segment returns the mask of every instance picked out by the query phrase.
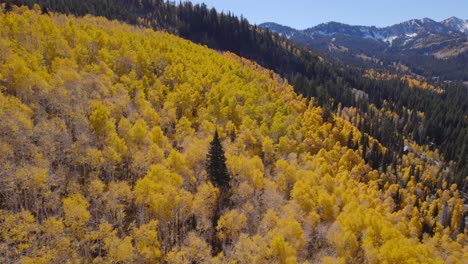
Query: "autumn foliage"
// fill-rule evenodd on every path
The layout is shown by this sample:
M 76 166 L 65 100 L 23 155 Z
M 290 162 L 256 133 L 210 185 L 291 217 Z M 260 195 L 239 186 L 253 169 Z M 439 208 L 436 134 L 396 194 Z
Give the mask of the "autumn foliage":
M 366 149 L 360 144 L 361 134 L 351 123 L 333 115 L 323 120 L 322 109 L 293 92 L 293 88 L 277 75 L 231 53 L 220 53 L 165 33 L 133 27 L 114 21 L 88 16 L 81 18 L 56 14 L 42 15 L 40 9 L 14 8 L 9 12 L 0 11 L 0 263 L 51 263 L 67 262 L 100 263 L 308 263 L 462 263 L 468 256 L 463 199 L 455 185 L 447 186 L 437 153 L 407 142 L 412 150 L 400 158 L 397 165 L 384 169 L 381 163 L 374 168 L 362 158 L 376 152 L 385 154 L 386 148 L 369 136 Z M 229 206 L 222 207 L 217 221 L 212 223 L 221 189 L 209 180 L 205 161 L 216 129 L 224 150 L 230 179 Z M 220 254 L 212 255 L 212 238 L 220 242 L 222 249 Z M 427 186 L 441 185 L 435 193 Z

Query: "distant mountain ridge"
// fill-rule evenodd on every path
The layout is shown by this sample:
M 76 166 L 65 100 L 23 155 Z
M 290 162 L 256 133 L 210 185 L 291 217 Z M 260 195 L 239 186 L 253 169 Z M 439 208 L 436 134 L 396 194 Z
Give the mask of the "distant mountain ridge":
M 305 30 L 298 30 L 274 23 L 264 23 L 258 26 L 269 30 L 291 40 L 337 57 L 345 62 L 353 64 L 374 64 L 382 66 L 391 66 L 395 68 L 399 65 L 400 69 L 410 68 L 417 74 L 428 73 L 433 76 L 445 75 L 445 71 L 450 73 L 447 79 L 467 79 L 466 70 L 462 68 L 466 61 L 468 50 L 468 20 L 461 19 L 456 17 L 451 17 L 439 22 L 426 18 L 409 20 L 401 23 L 386 27 L 364 26 L 357 26 L 334 22 L 323 23 Z
M 288 38 L 297 35 L 306 35 L 312 37 L 316 35 L 328 35 L 343 34 L 351 36 L 381 40 L 390 44 L 392 38 L 401 37 L 407 37 L 414 38 L 415 34 L 426 33 L 451 35 L 455 37 L 467 37 L 468 33 L 468 20 L 464 20 L 456 17 L 451 17 L 440 22 L 437 22 L 428 18 L 409 20 L 401 23 L 386 27 L 365 26 L 351 25 L 335 22 L 331 22 L 323 23 L 313 27 L 302 30 L 298 30 L 290 27 L 271 22 L 263 23 L 258 26 L 280 34 Z

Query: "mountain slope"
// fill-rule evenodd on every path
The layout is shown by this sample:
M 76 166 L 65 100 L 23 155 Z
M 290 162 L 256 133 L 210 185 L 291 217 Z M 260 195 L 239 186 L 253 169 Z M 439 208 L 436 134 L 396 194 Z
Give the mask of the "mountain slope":
M 320 261 L 391 262 L 461 262 L 464 256 L 463 202 L 454 186 L 442 186 L 438 198 L 429 198 L 427 186 L 416 179 L 434 183 L 438 174 L 447 176 L 438 162 L 441 157 L 414 144 L 397 169 L 381 174 L 367 165 L 362 158 L 368 144 L 372 146 L 369 155 L 375 156 L 386 150 L 377 141 L 365 136 L 343 119 L 325 114 L 321 108 L 309 105 L 279 76 L 231 53 L 222 54 L 171 35 L 89 16 L 82 18 L 54 14 L 42 15 L 40 9 L 14 8 L 7 13 L 0 9 L 0 62 L 0 144 L 2 151 L 0 158 L 0 263 L 115 262 L 153 262 L 185 263 L 189 261 L 219 263 L 255 263 Z M 232 179 L 228 207 L 218 207 L 219 190 L 210 183 L 204 165 L 209 143 L 216 129 L 219 133 Z M 219 242 L 223 253 L 211 258 L 211 248 Z M 213 225 L 214 214 L 221 216 Z
M 394 64 L 403 64 L 398 70 L 404 69 L 402 66 L 409 66 L 414 73 L 431 77 L 438 76 L 446 77 L 452 80 L 467 80 L 465 64 L 468 51 L 468 21 L 453 17 L 440 22 L 437 22 L 427 18 L 410 20 L 391 26 L 382 28 L 363 26 L 352 26 L 335 22 L 327 23 L 303 30 L 296 30 L 271 23 L 264 23 L 259 26 L 285 36 L 294 41 L 339 57 L 345 62 L 360 65 L 370 65 L 376 67 L 380 65 L 395 68 Z M 451 64 L 455 63 L 454 67 L 446 67 Z
M 70 0 L 52 1 L 15 0 L 21 3 L 31 5 L 36 2 L 43 4 L 42 11 L 55 10 L 62 12 L 81 15 L 86 12 L 105 16 L 112 19 L 116 18 L 143 26 L 173 32 L 185 38 L 218 50 L 228 50 L 253 60 L 263 66 L 274 70 L 293 84 L 296 92 L 338 113 L 341 107 L 354 109 L 353 124 L 359 127 L 362 132 L 370 134 L 391 150 L 393 163 L 401 156 L 405 138 L 418 144 L 436 147 L 444 156 L 446 161 L 455 160 L 458 164 L 450 168 L 455 173 L 446 180 L 450 183 L 456 183 L 463 189 L 468 191 L 468 181 L 464 180 L 467 174 L 468 166 L 464 161 L 467 154 L 462 143 L 468 139 L 468 121 L 464 117 L 468 109 L 467 91 L 460 85 L 444 85 L 445 92 L 434 95 L 434 90 L 425 89 L 427 83 L 405 78 L 380 78 L 374 79 L 365 71 L 351 67 L 344 67 L 339 64 L 332 64 L 309 50 L 283 38 L 251 25 L 244 19 L 239 19 L 233 15 L 220 13 L 203 5 L 193 5 L 189 2 L 183 2 L 178 6 L 158 0 L 146 1 L 111 0 L 97 3 L 90 0 L 82 0 L 79 5 Z M 446 60 L 444 68 L 457 67 L 455 63 Z M 366 97 L 355 96 L 364 92 Z M 119 8 L 120 12 L 114 12 L 114 8 Z M 367 58 L 361 54 L 359 60 Z M 377 111 L 368 112 L 376 107 Z M 419 116 L 414 113 L 424 113 Z M 342 49 L 335 45 L 335 49 Z M 414 83 L 425 84 L 419 86 Z M 370 43 L 370 47 L 376 47 Z M 384 114 L 389 112 L 393 115 Z
M 346 66 L 323 58 L 308 49 L 270 32 L 249 24 L 246 19 L 240 19 L 232 14 L 219 13 L 214 9 L 209 9 L 204 5 L 194 5 L 189 2 L 182 2 L 178 5 L 158 0 L 112 0 L 104 1 L 82 0 L 79 4 L 73 0 L 50 1 L 46 0 L 15 0 L 15 3 L 22 3 L 32 7 L 34 2 L 42 4 L 41 11 L 53 10 L 64 13 L 82 15 L 88 13 L 129 22 L 145 27 L 172 32 L 184 38 L 220 51 L 230 51 L 252 60 L 266 68 L 274 70 L 293 85 L 297 93 L 342 116 L 344 110 L 351 109 L 353 114 L 350 119 L 361 131 L 377 139 L 391 151 L 383 164 L 398 164 L 405 144 L 405 140 L 437 149 L 443 154 L 445 167 L 454 174 L 445 179 L 449 185 L 456 182 L 462 190 L 468 191 L 468 181 L 465 180 L 468 172 L 468 163 L 464 162 L 468 154 L 465 150 L 463 142 L 468 140 L 468 121 L 465 117 L 468 110 L 467 90 L 461 84 L 446 85 L 432 89 L 425 89 L 430 86 L 423 80 L 403 78 L 373 78 L 371 74 L 359 68 Z M 445 61 L 444 70 L 458 65 L 449 61 Z M 374 48 L 375 41 L 368 39 L 370 47 Z M 341 46 L 334 45 L 333 49 L 344 50 Z M 430 191 L 435 192 L 436 188 L 432 186 Z M 359 59 L 367 58 L 361 54 Z M 458 164 L 450 165 L 452 160 Z M 404 65 L 396 64 L 401 69 Z

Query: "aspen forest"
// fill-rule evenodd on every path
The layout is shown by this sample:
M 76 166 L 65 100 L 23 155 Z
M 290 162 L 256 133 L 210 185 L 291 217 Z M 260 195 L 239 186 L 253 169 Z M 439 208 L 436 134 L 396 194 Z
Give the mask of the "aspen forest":
M 439 149 L 407 136 L 422 127 L 406 128 L 411 132 L 387 135 L 361 119 L 377 116 L 392 123 L 399 117 L 388 102 L 366 105 L 366 116 L 357 110 L 363 105 L 322 104 L 318 95 L 308 96 L 296 90 L 285 77 L 233 52 L 211 49 L 167 32 L 91 15 L 77 16 L 44 10 L 37 4 L 32 7 L 1 4 L 0 12 L 0 263 L 332 263 L 466 263 L 468 256 L 468 230 L 464 222 L 468 212 L 460 183 L 467 179 L 452 180 L 454 169 L 466 160 L 466 133 L 459 137 L 462 142 L 453 156 L 462 156 L 460 162 L 447 162 Z M 410 87 L 425 87 L 421 93 L 442 89 L 407 77 Z M 424 112 L 402 107 L 408 119 L 424 120 Z M 393 79 L 375 72 L 367 72 L 375 79 Z

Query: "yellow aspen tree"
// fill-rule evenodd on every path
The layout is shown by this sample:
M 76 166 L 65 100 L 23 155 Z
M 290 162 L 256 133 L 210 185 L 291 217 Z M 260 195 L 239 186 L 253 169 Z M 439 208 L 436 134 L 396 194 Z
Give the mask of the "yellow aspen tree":
M 88 210 L 87 210 L 89 205 L 88 202 L 82 194 L 76 193 L 64 199 L 63 198 L 64 221 L 65 225 L 71 229 L 75 233 L 78 238 L 84 237 L 85 226 L 88 222 L 91 216 Z
M 135 246 L 138 253 L 138 257 L 143 261 L 148 262 L 153 262 L 157 261 L 161 257 L 160 244 L 158 240 L 158 221 L 154 220 L 144 224 L 137 228 L 134 228 L 133 233 L 133 238 L 135 242 Z

